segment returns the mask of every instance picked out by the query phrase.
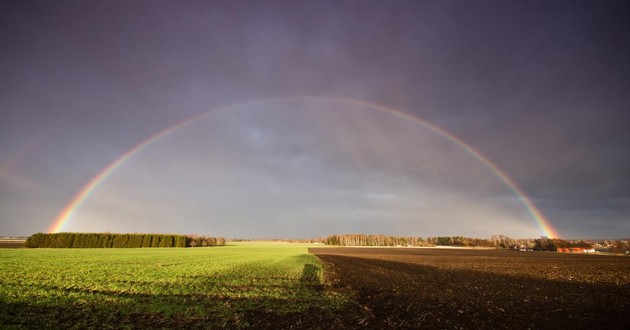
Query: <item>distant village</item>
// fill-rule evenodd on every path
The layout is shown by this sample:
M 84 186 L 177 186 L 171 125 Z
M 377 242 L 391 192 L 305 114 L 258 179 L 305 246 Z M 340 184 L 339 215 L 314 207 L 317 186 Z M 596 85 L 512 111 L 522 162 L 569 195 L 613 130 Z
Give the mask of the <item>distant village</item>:
M 494 235 L 490 240 L 494 243 L 493 245 L 497 247 L 522 251 L 545 251 L 563 253 L 592 253 L 599 252 L 620 254 L 618 253 L 630 254 L 630 239 L 612 240 L 565 240 L 543 236 L 537 239 L 512 239 L 504 235 Z
M 528 240 L 527 244 L 520 243 L 510 246 L 513 249 L 521 251 L 554 251 L 560 253 L 588 253 L 601 252 L 630 254 L 630 240 L 627 239 L 623 240 L 569 240 L 553 239 L 543 236 L 540 239 Z

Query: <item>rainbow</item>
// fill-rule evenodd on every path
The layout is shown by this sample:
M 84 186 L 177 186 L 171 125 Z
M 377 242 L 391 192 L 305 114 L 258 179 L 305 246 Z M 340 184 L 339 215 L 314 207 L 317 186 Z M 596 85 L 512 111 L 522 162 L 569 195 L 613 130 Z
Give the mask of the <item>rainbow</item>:
M 217 109 L 183 120 L 152 135 L 123 154 L 109 165 L 104 168 L 83 187 L 59 214 L 47 231 L 53 233 L 62 231 L 82 204 L 90 195 L 109 175 L 144 148 L 162 138 L 177 130 L 212 114 L 238 108 L 249 105 L 254 105 L 276 100 L 327 100 L 362 106 L 386 112 L 400 118 L 411 121 L 430 130 L 454 143 L 489 168 L 496 177 L 514 192 L 525 206 L 543 233 L 550 238 L 560 237 L 542 213 L 520 187 L 500 168 L 477 150 L 460 139 L 456 136 L 440 127 L 399 110 L 359 100 L 346 98 L 302 96 L 272 99 L 265 99 L 242 103 Z

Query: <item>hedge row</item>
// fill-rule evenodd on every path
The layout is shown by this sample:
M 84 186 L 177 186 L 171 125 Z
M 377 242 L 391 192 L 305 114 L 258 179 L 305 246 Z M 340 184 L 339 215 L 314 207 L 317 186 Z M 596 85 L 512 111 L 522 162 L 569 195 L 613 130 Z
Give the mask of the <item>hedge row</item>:
M 225 245 L 225 240 L 221 238 L 164 234 L 123 234 L 101 233 L 38 233 L 29 237 L 26 242 L 26 247 L 35 248 L 130 248 L 153 247 L 185 247 L 208 246 Z

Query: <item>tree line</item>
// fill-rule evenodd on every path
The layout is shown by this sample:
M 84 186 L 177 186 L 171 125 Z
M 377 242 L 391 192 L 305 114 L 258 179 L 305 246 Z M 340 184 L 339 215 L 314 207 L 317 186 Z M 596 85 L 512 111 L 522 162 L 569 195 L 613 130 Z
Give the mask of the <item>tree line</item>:
M 380 235 L 350 234 L 337 234 L 335 235 L 331 235 L 321 239 L 321 242 L 328 245 L 349 246 L 430 246 L 422 237 L 404 237 Z
M 26 241 L 26 247 L 33 248 L 134 248 L 157 247 L 194 247 L 217 246 L 225 245 L 225 239 L 219 238 L 195 235 L 153 234 L 125 234 L 103 233 L 38 233 L 29 237 Z
M 445 246 L 468 247 L 483 247 L 508 249 L 523 246 L 531 248 L 535 246 L 535 240 L 531 239 L 513 239 L 504 235 L 495 235 L 488 239 L 476 238 L 460 236 L 444 236 L 428 237 L 424 239 L 421 237 L 407 237 L 379 235 L 351 234 L 337 234 L 317 239 L 312 239 L 311 242 L 320 242 L 328 245 L 347 246 Z
M 582 240 L 572 240 L 552 239 L 545 237 L 538 239 L 513 239 L 504 235 L 495 235 L 488 239 L 475 238 L 460 236 L 446 236 L 428 237 L 424 239 L 421 237 L 408 237 L 377 235 L 353 234 L 335 234 L 323 238 L 311 239 L 310 242 L 317 242 L 329 245 L 342 246 L 443 246 L 466 247 L 482 247 L 504 249 L 528 249 L 538 251 L 557 251 L 558 248 L 571 248 L 575 247 L 588 248 L 593 248 L 593 244 Z M 608 249 L 612 252 L 623 253 L 630 250 L 630 244 L 626 241 L 619 241 L 619 243 L 611 245 Z
M 584 248 L 588 249 L 593 248 L 593 244 L 587 242 L 582 240 L 576 241 L 570 241 L 559 239 L 552 239 L 543 237 L 540 239 L 535 239 L 534 242 L 533 250 L 538 251 L 557 251 L 558 248 Z
M 428 237 L 424 239 L 420 237 L 389 236 L 383 235 L 348 234 L 337 234 L 318 239 L 317 241 L 328 245 L 347 246 L 447 246 L 470 247 L 486 247 L 509 248 L 523 240 L 515 240 L 503 235 L 496 235 L 489 239 L 485 239 L 457 236 L 448 236 Z

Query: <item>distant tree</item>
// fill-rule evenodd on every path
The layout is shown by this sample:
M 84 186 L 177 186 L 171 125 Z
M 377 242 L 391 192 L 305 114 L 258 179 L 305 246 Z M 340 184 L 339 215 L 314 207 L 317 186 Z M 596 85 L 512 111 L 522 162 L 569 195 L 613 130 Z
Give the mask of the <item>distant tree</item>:
M 145 234 L 143 238 L 142 247 L 151 247 L 151 243 L 152 235 L 148 234 Z
M 29 248 L 37 248 L 42 247 L 41 244 L 42 246 L 44 240 L 45 234 L 41 233 L 37 233 L 33 235 L 29 237 L 28 237 L 25 243 L 25 246 Z
M 159 247 L 160 245 L 160 239 L 161 239 L 160 235 L 153 235 L 151 247 Z
M 187 240 L 185 236 L 179 235 L 178 235 L 176 239 L 175 247 L 186 247 L 186 242 Z
M 630 250 L 630 246 L 629 241 L 621 240 L 616 240 L 611 242 L 610 246 L 608 251 L 612 253 L 626 253 Z
M 163 235 L 163 236 L 160 242 L 160 247 L 173 247 L 173 239 L 171 235 Z

